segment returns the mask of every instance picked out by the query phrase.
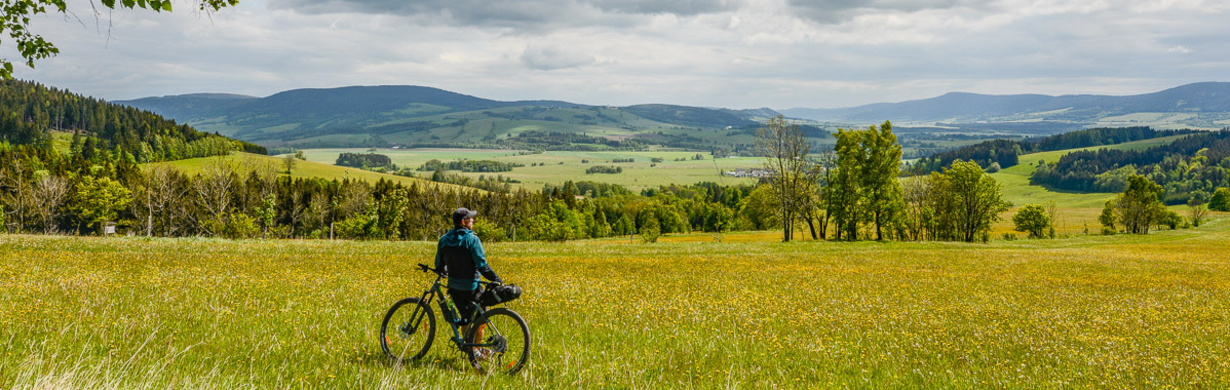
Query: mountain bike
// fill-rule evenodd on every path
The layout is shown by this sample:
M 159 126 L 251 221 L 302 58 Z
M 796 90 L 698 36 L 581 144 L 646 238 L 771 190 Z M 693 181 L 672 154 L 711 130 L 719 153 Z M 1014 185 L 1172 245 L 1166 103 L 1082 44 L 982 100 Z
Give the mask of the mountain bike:
M 380 331 L 381 345 L 385 353 L 397 364 L 416 361 L 426 355 L 435 338 L 435 319 L 431 307 L 433 299 L 437 302 L 446 323 L 451 326 L 453 333 L 451 340 L 456 348 L 464 353 L 472 366 L 483 373 L 502 372 L 515 375 L 528 362 L 531 345 L 530 332 L 525 320 L 515 311 L 502 307 L 485 310 L 480 304 L 470 320 L 467 334 L 461 335 L 457 311 L 445 292 L 441 280 L 447 279 L 447 274 L 424 264 L 417 264 L 422 272 L 433 272 L 438 276 L 430 288 L 424 291 L 422 296 L 405 298 L 395 303 L 384 317 Z M 494 283 L 480 282 L 483 286 L 494 287 Z

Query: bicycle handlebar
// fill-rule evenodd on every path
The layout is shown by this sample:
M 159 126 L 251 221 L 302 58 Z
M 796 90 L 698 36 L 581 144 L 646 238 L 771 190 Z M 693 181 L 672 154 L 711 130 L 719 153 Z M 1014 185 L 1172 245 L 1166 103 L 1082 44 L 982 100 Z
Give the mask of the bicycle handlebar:
M 423 272 L 433 272 L 442 277 L 446 277 L 448 276 L 447 272 L 442 272 L 425 264 L 419 263 L 418 265 L 420 270 Z M 498 285 L 498 283 L 479 280 L 478 283 L 491 287 Z
M 447 272 L 443 272 L 437 269 L 432 268 L 429 266 L 425 264 L 419 263 L 418 265 L 421 271 L 424 272 L 433 272 L 442 277 L 446 277 L 447 276 Z

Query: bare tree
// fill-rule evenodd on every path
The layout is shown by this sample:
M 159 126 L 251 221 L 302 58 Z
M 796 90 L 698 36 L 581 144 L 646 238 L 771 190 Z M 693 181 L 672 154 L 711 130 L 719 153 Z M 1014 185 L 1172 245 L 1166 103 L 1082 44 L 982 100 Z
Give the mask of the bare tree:
M 290 221 L 290 238 L 294 238 L 296 233 L 295 229 L 298 225 L 299 221 L 304 217 L 307 207 L 305 207 L 303 202 L 305 194 L 300 191 L 290 190 L 290 197 L 291 207 L 287 216 Z
M 366 211 L 370 202 L 371 190 L 365 181 L 354 180 L 346 183 L 342 188 L 340 192 L 341 198 L 338 205 L 341 220 L 347 218 L 357 213 L 361 213 Z
M 929 230 L 929 222 L 933 217 L 934 211 L 930 204 L 933 184 L 930 176 L 916 176 L 901 179 L 903 204 L 904 220 L 909 238 L 913 240 L 924 240 Z
M 42 223 L 44 233 L 51 234 L 56 232 L 56 226 L 55 219 L 58 213 L 59 208 L 64 202 L 69 191 L 69 187 L 66 179 L 57 176 L 49 175 L 45 175 L 35 181 L 32 190 L 32 195 L 34 213 L 38 216 Z
M 1048 233 L 1051 238 L 1057 238 L 1056 230 L 1059 223 L 1058 218 L 1058 206 L 1055 200 L 1052 199 L 1047 201 L 1043 204 L 1050 223 Z
M 283 158 L 282 162 L 286 169 L 286 175 L 290 175 L 293 169 L 297 162 L 297 159 L 295 155 L 288 154 Z
M 259 184 L 259 199 L 264 199 L 275 192 L 277 188 L 277 181 L 279 173 L 275 163 L 268 161 L 260 161 L 250 165 L 251 170 L 255 175 Z
M 307 214 L 309 223 L 315 226 L 325 227 L 331 225 L 332 221 L 330 218 L 331 212 L 333 207 L 328 195 L 322 192 L 317 192 L 312 195 L 309 204 Z
M 19 231 L 24 229 L 26 223 L 25 219 L 33 205 L 32 185 L 27 179 L 26 167 L 22 160 L 14 160 L 9 170 L 0 170 L 0 202 L 6 205 L 5 211 L 16 218 Z
M 1188 199 L 1188 203 L 1191 224 L 1196 227 L 1201 226 L 1207 218 L 1208 214 L 1208 208 L 1206 203 L 1201 198 L 1193 197 Z
M 225 222 L 225 214 L 229 209 L 231 201 L 231 192 L 237 181 L 235 173 L 236 167 L 222 156 L 208 162 L 199 176 L 193 183 L 193 187 L 198 203 L 207 214 L 205 218 L 209 223 L 203 223 L 199 221 L 204 229 L 210 233 L 217 233 L 213 230 Z
M 759 131 L 756 144 L 756 152 L 764 158 L 763 165 L 766 171 L 770 172 L 771 189 L 779 204 L 779 212 L 783 225 L 783 241 L 790 241 L 793 234 L 794 222 L 800 209 L 806 206 L 809 186 L 813 181 L 811 163 L 806 159 L 812 145 L 797 125 L 787 123 L 782 115 L 772 119 Z
M 181 227 L 180 221 L 187 215 L 187 208 L 184 201 L 190 191 L 185 185 L 180 172 L 169 166 L 154 166 L 147 174 L 146 186 L 133 191 L 135 201 L 133 205 L 134 215 L 146 218 L 147 230 L 147 235 L 152 236 L 156 232 L 161 235 L 170 236 L 175 235 Z

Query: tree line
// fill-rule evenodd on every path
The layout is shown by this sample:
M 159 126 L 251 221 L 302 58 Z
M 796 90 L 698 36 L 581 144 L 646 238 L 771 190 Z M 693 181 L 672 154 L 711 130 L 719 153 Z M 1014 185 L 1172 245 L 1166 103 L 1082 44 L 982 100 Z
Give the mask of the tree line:
M 335 161 L 335 165 L 361 168 L 365 169 L 369 168 L 384 167 L 391 168 L 395 167 L 391 159 L 387 155 L 372 153 L 356 153 L 342 152 Z
M 446 162 L 437 159 L 433 159 L 426 162 L 416 169 L 418 171 L 429 171 L 452 170 L 466 172 L 510 172 L 513 168 L 525 166 L 524 164 L 512 162 L 503 162 L 491 160 L 457 160 Z
M 772 173 L 765 186 L 772 195 L 769 199 L 782 223 L 784 242 L 792 239 L 796 225 L 806 226 L 813 239 L 857 240 L 866 239 L 985 241 L 989 238 L 989 228 L 1010 205 L 1002 199 L 1001 186 L 975 162 L 957 160 L 938 172 L 901 179 L 901 148 L 889 122 L 864 129 L 838 129 L 834 149 L 811 156 L 810 145 L 797 127 L 779 117 L 771 120 L 759 133 L 757 150 L 765 159 L 764 169 Z
M 33 145 L 50 149 L 56 141 L 56 133 L 72 135 L 68 145 L 79 155 L 92 160 L 100 150 L 123 156 L 137 162 L 155 162 L 221 155 L 236 151 L 265 154 L 266 150 L 261 146 L 199 131 L 147 111 L 113 104 L 32 82 L 16 80 L 1 80 L 0 85 L 0 139 L 14 145 Z
M 1127 189 L 1131 175 L 1140 175 L 1161 186 L 1164 194 L 1161 199 L 1168 204 L 1183 204 L 1193 197 L 1207 202 L 1217 188 L 1230 186 L 1230 132 L 1222 131 L 1192 133 L 1171 143 L 1142 150 L 1121 150 L 1103 149 L 1088 151 L 1076 151 L 1065 155 L 1057 161 L 1041 164 L 1031 177 L 1031 183 L 1067 190 L 1101 192 L 1120 192 Z
M 1019 165 L 1019 156 L 1024 154 L 1108 145 L 1170 136 L 1196 133 L 1192 130 L 1157 130 L 1147 127 L 1127 127 L 1125 128 L 1096 128 L 1076 131 L 1044 137 L 1019 140 L 992 140 L 947 151 L 938 152 L 930 156 L 921 158 L 906 169 L 909 173 L 920 174 L 938 171 L 958 160 L 974 161 L 984 168 L 993 170 Z
M 166 164 L 144 168 L 116 156 L 89 163 L 75 156 L 27 145 L 0 144 L 0 201 L 4 230 L 11 233 L 102 234 L 105 226 L 116 224 L 120 233 L 169 237 L 183 236 L 406 240 L 432 240 L 452 226 L 447 216 L 456 207 L 469 207 L 481 213 L 477 230 L 485 240 L 566 240 L 624 235 L 765 229 L 773 226 L 765 190 L 750 186 L 724 187 L 709 183 L 691 186 L 666 186 L 636 195 L 616 185 L 571 182 L 537 191 L 521 190 L 502 192 L 420 183 L 408 185 L 382 180 L 378 182 L 290 178 L 276 164 L 218 157 L 208 161 L 197 174 L 188 175 Z

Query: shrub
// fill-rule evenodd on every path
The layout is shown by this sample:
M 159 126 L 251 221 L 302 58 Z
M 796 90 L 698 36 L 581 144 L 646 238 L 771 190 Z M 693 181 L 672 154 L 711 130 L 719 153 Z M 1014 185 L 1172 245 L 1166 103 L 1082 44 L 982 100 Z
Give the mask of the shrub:
M 640 234 L 642 242 L 647 243 L 655 243 L 661 235 L 661 230 L 659 222 L 656 218 L 651 217 L 646 221 L 645 225 L 641 227 Z
M 474 227 L 475 234 L 484 242 L 497 242 L 506 241 L 508 237 L 504 229 L 493 222 L 485 219 L 483 220 L 477 220 Z

